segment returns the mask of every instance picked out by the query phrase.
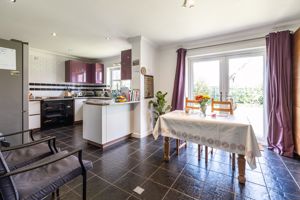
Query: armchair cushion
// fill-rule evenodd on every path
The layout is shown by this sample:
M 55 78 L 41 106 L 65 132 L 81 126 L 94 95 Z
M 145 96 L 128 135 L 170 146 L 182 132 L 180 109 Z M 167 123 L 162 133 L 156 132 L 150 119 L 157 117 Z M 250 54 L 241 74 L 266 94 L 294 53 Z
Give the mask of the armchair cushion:
M 0 179 L 0 199 L 18 200 L 19 198 L 17 190 L 14 183 L 12 179 L 12 177 L 5 177 L 7 178 Z M 0 150 L 0 175 L 4 174 L 10 171 Z
M 69 181 L 81 175 L 82 171 L 81 166 L 77 157 L 75 156 L 70 156 L 56 162 L 40 168 L 29 171 L 13 176 L 13 179 L 16 185 L 17 190 L 19 193 L 20 199 L 29 200 L 39 200 L 45 197 Z M 69 152 L 65 151 L 61 151 L 48 157 L 38 161 L 35 164 L 44 162 L 61 157 L 63 155 L 65 155 Z M 87 171 L 92 168 L 92 162 L 88 161 L 82 161 Z
M 23 167 L 29 164 L 46 157 L 52 154 L 52 153 L 47 143 L 41 143 L 36 145 L 19 149 L 14 150 L 5 152 L 2 153 L 5 160 L 8 166 L 8 167 L 11 171 L 18 168 Z

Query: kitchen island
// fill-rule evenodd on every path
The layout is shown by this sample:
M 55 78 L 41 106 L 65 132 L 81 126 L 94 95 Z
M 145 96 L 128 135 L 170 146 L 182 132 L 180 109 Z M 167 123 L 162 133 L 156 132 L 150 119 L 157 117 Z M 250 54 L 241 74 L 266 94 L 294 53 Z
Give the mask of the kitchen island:
M 134 115 L 133 114 L 134 106 L 140 103 L 136 101 L 134 102 L 111 103 L 96 101 L 86 101 L 83 105 L 83 138 L 90 143 L 104 148 L 110 145 L 125 139 L 129 137 L 133 131 L 133 119 Z

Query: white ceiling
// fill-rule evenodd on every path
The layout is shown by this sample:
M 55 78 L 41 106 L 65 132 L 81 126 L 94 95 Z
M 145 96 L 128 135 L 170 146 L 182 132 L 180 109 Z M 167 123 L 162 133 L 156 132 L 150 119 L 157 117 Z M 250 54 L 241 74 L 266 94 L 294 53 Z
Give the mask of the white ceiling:
M 0 37 L 7 39 L 13 38 L 29 42 L 31 47 L 83 57 L 94 58 L 103 58 L 119 54 L 120 50 L 131 48 L 126 38 L 142 35 L 159 45 L 169 45 L 174 43 L 210 37 L 286 22 L 291 20 L 300 19 L 300 0 L 196 0 L 196 7 L 190 9 L 181 7 L 183 0 L 19 0 L 15 3 L 11 3 L 10 0 L 0 0 Z M 57 32 L 56 38 L 51 36 L 51 32 Z M 105 36 L 110 36 L 112 40 L 106 40 Z

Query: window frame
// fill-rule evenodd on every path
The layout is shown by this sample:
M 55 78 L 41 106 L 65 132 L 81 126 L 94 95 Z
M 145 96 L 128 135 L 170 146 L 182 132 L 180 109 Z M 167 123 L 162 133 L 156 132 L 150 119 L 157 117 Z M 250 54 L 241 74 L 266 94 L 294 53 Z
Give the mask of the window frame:
M 237 58 L 250 57 L 263 56 L 263 60 L 264 64 L 263 73 L 264 81 L 263 79 L 264 96 L 267 97 L 267 92 L 266 85 L 267 87 L 266 58 L 266 47 L 259 47 L 257 48 L 229 52 L 225 52 L 216 54 L 203 55 L 193 56 L 187 57 L 187 61 L 186 78 L 186 95 L 190 99 L 194 98 L 193 95 L 194 84 L 193 75 L 193 63 L 197 62 L 219 60 L 220 62 L 220 72 L 219 83 L 220 93 L 221 91 L 223 96 L 228 96 L 230 87 L 229 72 L 229 60 L 232 59 Z M 259 142 L 266 145 L 267 138 L 268 126 L 266 106 L 267 106 L 267 98 L 264 98 L 263 109 L 263 138 L 257 138 Z

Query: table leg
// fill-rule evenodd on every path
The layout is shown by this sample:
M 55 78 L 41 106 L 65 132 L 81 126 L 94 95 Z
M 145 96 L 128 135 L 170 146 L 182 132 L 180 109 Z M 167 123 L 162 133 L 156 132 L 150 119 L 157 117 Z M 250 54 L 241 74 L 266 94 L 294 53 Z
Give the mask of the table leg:
M 176 155 L 179 155 L 180 144 L 180 140 L 178 139 L 176 139 Z
M 238 158 L 238 170 L 239 174 L 238 177 L 239 183 L 245 184 L 244 183 L 246 182 L 245 173 L 245 164 L 246 164 L 244 155 L 240 155 L 239 153 Z
M 164 159 L 165 161 L 169 161 L 170 159 L 170 138 L 168 137 L 164 137 Z
M 232 170 L 235 170 L 235 161 L 236 157 L 235 159 L 235 153 L 230 154 L 232 155 Z
M 208 146 L 205 146 L 205 162 L 207 165 L 208 161 Z

